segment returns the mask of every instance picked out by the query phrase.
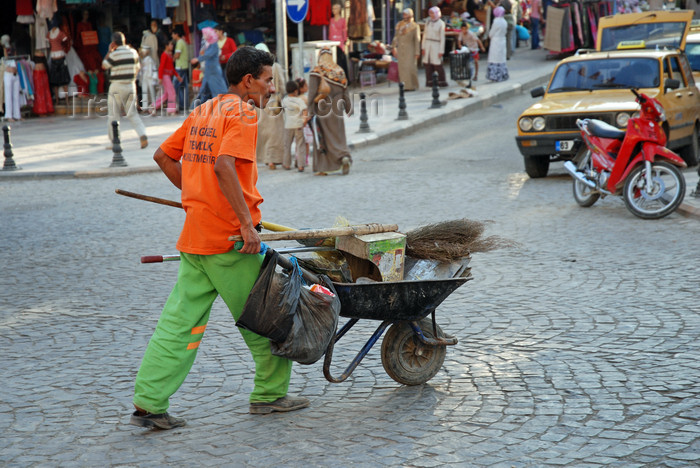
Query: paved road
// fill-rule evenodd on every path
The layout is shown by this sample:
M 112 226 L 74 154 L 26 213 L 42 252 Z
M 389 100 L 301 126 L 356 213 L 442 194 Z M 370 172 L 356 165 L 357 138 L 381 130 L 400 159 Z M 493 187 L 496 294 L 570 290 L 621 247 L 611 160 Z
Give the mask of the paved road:
M 573 203 L 569 180 L 556 165 L 553 177 L 532 181 L 525 175 L 513 139 L 512 121 L 530 98 L 521 98 L 401 140 L 357 151 L 350 176 L 318 176 L 260 169 L 266 220 L 305 228 L 331 226 L 339 214 L 353 222 L 397 222 L 403 231 L 430 222 L 462 217 L 493 220 L 486 232 L 519 241 L 521 247 L 473 255 L 473 280 L 452 294 L 437 311 L 440 325 L 461 340 L 448 350 L 445 366 L 426 386 L 400 387 L 382 369 L 377 346 L 346 384 L 329 384 L 322 378 L 321 365 L 295 366 L 291 388 L 312 400 L 312 408 L 297 413 L 259 417 L 246 414 L 253 365 L 224 306 L 217 301 L 198 359 L 185 385 L 173 400 L 172 412 L 189 420 L 186 428 L 170 432 L 147 432 L 126 424 L 136 370 L 163 303 L 175 279 L 177 264 L 139 265 L 140 255 L 171 253 L 184 216 L 176 209 L 118 197 L 112 193 L 118 188 L 174 199 L 178 196 L 161 175 L 149 174 L 113 179 L 25 181 L 0 183 L 0 262 L 4 267 L 0 280 L 0 464 L 11 466 L 190 466 L 532 466 L 697 466 L 700 461 L 700 368 L 697 241 L 699 222 L 674 214 L 660 221 L 643 221 L 628 213 L 621 200 L 607 199 L 586 210 Z M 337 363 L 348 362 L 377 324 L 360 322 L 341 342 L 334 357 Z

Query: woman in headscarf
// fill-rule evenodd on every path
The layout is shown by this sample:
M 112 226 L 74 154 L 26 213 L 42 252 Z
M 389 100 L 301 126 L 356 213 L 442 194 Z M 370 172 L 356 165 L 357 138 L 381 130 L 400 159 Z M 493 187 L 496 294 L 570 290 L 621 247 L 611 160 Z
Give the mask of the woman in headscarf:
M 431 88 L 433 72 L 438 71 L 438 85 L 444 87 L 448 86 L 445 75 L 442 60 L 445 48 L 445 24 L 441 19 L 441 10 L 437 7 L 433 7 L 429 9 L 429 19 L 425 26 L 422 44 L 423 63 L 426 74 L 426 86 Z
M 420 30 L 414 19 L 414 14 L 412 9 L 408 8 L 403 11 L 403 20 L 396 25 L 396 34 L 392 42 L 393 49 L 392 53 L 398 59 L 399 77 L 400 81 L 404 83 L 405 91 L 411 91 L 416 90 L 419 86 L 417 74 L 417 62 L 420 52 Z
M 279 63 L 275 62 L 272 67 L 273 85 L 275 90 L 265 107 L 259 111 L 258 126 L 258 137 L 256 149 L 256 160 L 265 164 L 272 170 L 276 169 L 276 165 L 282 164 L 284 152 L 284 116 L 282 112 L 281 102 L 285 87 L 286 79 L 283 67 Z M 260 43 L 254 47 L 269 53 L 269 49 L 265 43 Z
M 219 48 L 217 44 L 218 36 L 214 29 L 210 27 L 204 27 L 202 31 L 204 45 L 200 52 L 200 59 L 193 58 L 191 62 L 193 65 L 201 61 L 203 68 L 203 78 L 200 91 L 197 100 L 201 103 L 220 94 L 225 94 L 228 88 L 219 63 Z
M 341 67 L 334 62 L 331 51 L 327 49 L 322 49 L 318 59 L 318 64 L 310 73 L 308 98 L 310 103 L 309 114 L 311 116 L 316 139 L 314 146 L 313 171 L 318 175 L 327 175 L 327 172 L 342 169 L 343 176 L 348 174 L 352 161 L 346 138 L 343 112 L 350 114 L 352 105 L 347 88 L 348 82 L 345 74 Z
M 486 74 L 486 78 L 491 81 L 495 82 L 506 81 L 509 77 L 506 63 L 507 57 L 507 52 L 506 37 L 508 25 L 504 18 L 505 9 L 500 6 L 493 10 L 494 19 L 489 32 L 490 42 L 488 56 L 488 65 Z

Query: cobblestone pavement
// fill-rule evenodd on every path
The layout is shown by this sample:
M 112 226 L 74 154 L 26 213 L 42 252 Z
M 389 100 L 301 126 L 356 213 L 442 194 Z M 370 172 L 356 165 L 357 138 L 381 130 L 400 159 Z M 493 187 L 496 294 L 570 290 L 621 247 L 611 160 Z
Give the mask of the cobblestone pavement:
M 148 431 L 127 425 L 133 382 L 141 357 L 177 271 L 177 263 L 139 265 L 140 255 L 171 253 L 184 216 L 179 210 L 115 196 L 115 187 L 176 200 L 178 194 L 161 175 L 148 174 L 112 179 L 16 181 L 0 183 L 0 261 L 4 267 L 0 280 L 0 464 L 7 466 L 445 466 L 697 466 L 700 462 L 700 372 L 698 280 L 698 221 L 674 214 L 660 221 L 642 221 L 629 213 L 620 199 L 606 199 L 586 210 L 573 203 L 570 180 L 556 164 L 553 177 L 531 181 L 523 172 L 510 124 L 530 98 L 524 97 L 407 138 L 355 152 L 351 175 L 321 177 L 261 168 L 260 187 L 266 199 L 262 209 L 267 220 L 298 227 L 326 227 L 340 214 L 353 222 L 397 222 L 403 231 L 430 222 L 461 217 L 494 220 L 486 232 L 516 240 L 520 247 L 472 255 L 473 280 L 450 295 L 436 313 L 442 329 L 459 337 L 461 343 L 448 349 L 444 367 L 426 386 L 399 386 L 384 373 L 376 346 L 347 383 L 329 384 L 323 377 L 320 364 L 294 367 L 291 390 L 312 399 L 312 407 L 292 414 L 248 416 L 247 399 L 252 387 L 252 361 L 222 302 L 217 302 L 194 369 L 172 401 L 172 413 L 187 418 L 188 427 L 169 432 Z M 354 355 L 378 324 L 362 321 L 336 346 L 335 372 Z

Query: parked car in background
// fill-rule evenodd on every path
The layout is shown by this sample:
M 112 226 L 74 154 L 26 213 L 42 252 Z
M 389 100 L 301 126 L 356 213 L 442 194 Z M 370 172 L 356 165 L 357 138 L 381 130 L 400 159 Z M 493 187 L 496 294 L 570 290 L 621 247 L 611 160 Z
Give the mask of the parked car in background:
M 596 50 L 579 50 L 576 54 L 561 61 L 554 70 L 547 86 L 533 89 L 530 95 L 543 98 L 524 111 L 518 119 L 516 142 L 523 157 L 526 171 L 531 178 L 546 177 L 551 162 L 573 159 L 582 144 L 576 121 L 581 118 L 592 118 L 602 120 L 621 129 L 625 129 L 630 118 L 640 109 L 629 89 L 635 88 L 659 100 L 664 108 L 667 119 L 663 125 L 668 137 L 668 147 L 679 152 L 688 165 L 696 165 L 700 156 L 700 93 L 696 85 L 688 58 L 683 51 L 694 12 L 678 10 L 623 14 L 600 18 Z
M 692 20 L 691 27 L 689 34 L 687 34 L 685 51 L 691 66 L 697 87 L 700 89 L 700 20 Z

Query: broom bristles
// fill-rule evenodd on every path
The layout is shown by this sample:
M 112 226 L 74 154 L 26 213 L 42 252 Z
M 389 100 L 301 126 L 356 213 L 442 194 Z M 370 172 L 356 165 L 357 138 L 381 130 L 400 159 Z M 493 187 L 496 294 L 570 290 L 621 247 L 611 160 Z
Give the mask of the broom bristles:
M 486 252 L 500 248 L 513 247 L 516 243 L 507 239 L 497 236 L 482 237 L 487 222 L 471 220 L 464 218 L 431 224 L 417 228 L 406 233 L 407 237 L 406 254 L 414 258 L 438 260 L 448 262 L 469 256 L 473 252 Z

